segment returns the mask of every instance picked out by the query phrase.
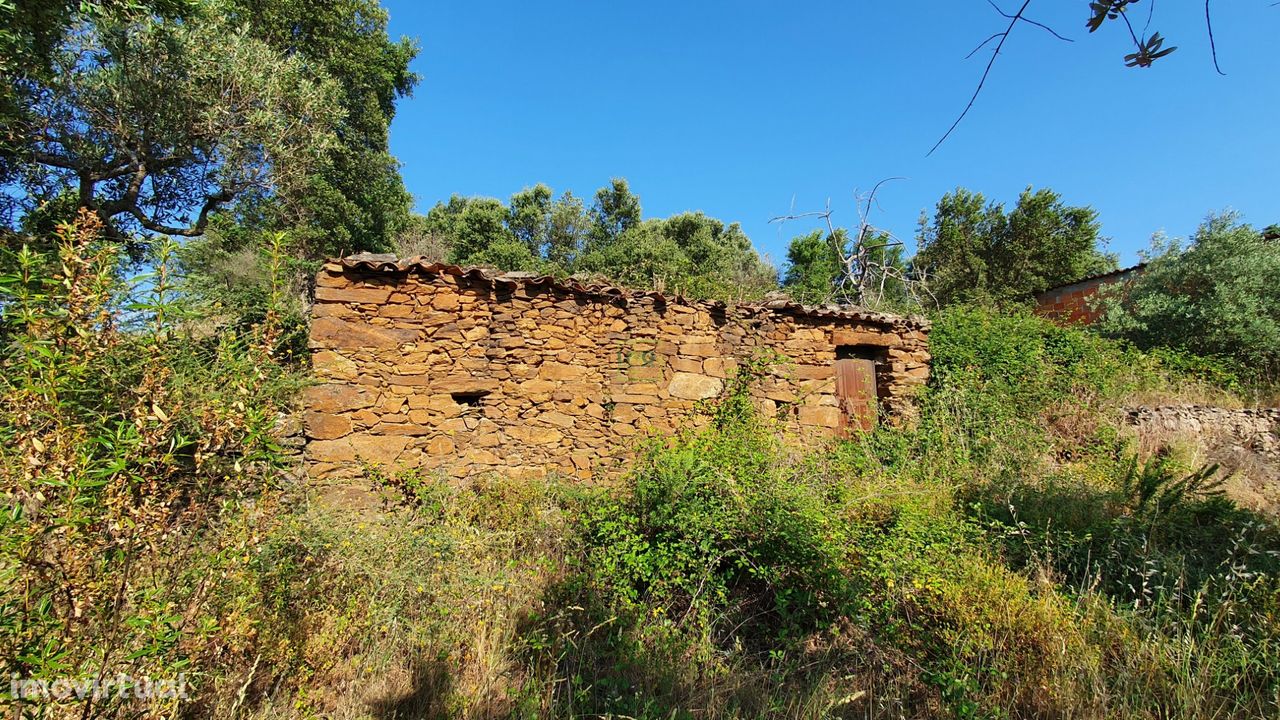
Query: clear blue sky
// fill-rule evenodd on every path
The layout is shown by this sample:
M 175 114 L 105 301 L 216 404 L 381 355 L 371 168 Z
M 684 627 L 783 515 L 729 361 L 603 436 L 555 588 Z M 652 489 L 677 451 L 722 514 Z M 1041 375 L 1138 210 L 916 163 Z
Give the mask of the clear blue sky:
M 414 66 L 423 78 L 413 97 L 400 102 L 391 143 L 420 212 L 453 194 L 505 197 L 537 181 L 587 197 L 614 175 L 628 178 L 649 218 L 692 209 L 742 224 L 758 248 L 781 265 L 787 240 L 805 227 L 769 225 L 769 217 L 832 203 L 842 223 L 855 222 L 853 193 L 891 175 L 909 178 L 884 187 L 874 221 L 911 242 L 919 212 L 959 185 L 1011 204 L 1025 186 L 1051 187 L 1072 203 L 1096 207 L 1111 248 L 1128 264 L 1156 230 L 1187 236 L 1208 212 L 1233 207 L 1258 226 L 1280 221 L 1280 54 L 1275 47 L 1280 11 L 1267 0 L 1217 2 L 1214 26 L 1224 78 L 1212 69 L 1201 4 L 1184 0 L 1157 3 L 1153 27 L 1180 49 L 1148 69 L 1126 69 L 1121 58 L 1131 47 L 1120 24 L 1086 33 L 1086 0 L 1034 0 L 1028 14 L 1076 41 L 1067 44 L 1025 24 L 1011 36 L 972 112 L 932 158 L 925 155 L 966 103 L 990 55 L 984 51 L 965 61 L 972 47 L 1007 24 L 984 0 L 917 2 L 459 2 L 388 0 L 392 34 L 418 38 L 422 51 Z

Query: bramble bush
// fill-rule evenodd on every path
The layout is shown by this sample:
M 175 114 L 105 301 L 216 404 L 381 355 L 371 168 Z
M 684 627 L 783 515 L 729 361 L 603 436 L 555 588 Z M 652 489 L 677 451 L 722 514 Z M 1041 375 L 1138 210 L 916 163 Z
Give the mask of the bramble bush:
M 897 466 L 878 465 L 882 449 L 916 451 L 897 442 L 904 433 L 886 429 L 860 442 L 800 453 L 782 444 L 772 421 L 750 411 L 743 394 L 730 394 L 705 428 L 650 442 L 618 495 L 590 506 L 581 524 L 582 554 L 567 559 L 569 571 L 536 623 L 541 674 L 569 678 L 543 711 L 557 716 L 622 715 L 647 718 L 692 716 L 689 707 L 715 717 L 933 716 L 949 709 L 961 714 L 1003 708 L 1033 712 L 1054 708 L 1072 690 L 1084 696 L 1100 662 L 1078 629 L 1071 602 L 1004 567 L 987 546 L 981 526 L 956 511 L 950 485 L 917 471 L 916 460 L 905 456 Z
M 1167 351 L 1145 353 L 1076 328 L 1058 328 L 1037 317 L 970 308 L 943 312 L 931 337 L 936 373 L 924 403 L 922 461 L 935 452 L 930 437 L 959 435 L 971 464 L 956 483 L 958 506 L 984 529 L 1010 568 L 1031 577 L 1045 576 L 1095 618 L 1098 612 L 1139 642 L 1111 661 L 1122 667 L 1108 674 L 1107 694 L 1115 694 L 1113 714 L 1149 703 L 1168 715 L 1264 717 L 1280 708 L 1279 624 L 1273 608 L 1280 599 L 1280 538 L 1274 520 L 1239 507 L 1222 494 L 1219 468 L 1189 466 L 1164 450 L 1140 459 L 1116 412 L 1130 396 L 1146 392 L 1176 393 L 1186 385 L 1226 376 L 1217 365 Z M 966 398 L 961 404 L 945 402 L 954 393 Z

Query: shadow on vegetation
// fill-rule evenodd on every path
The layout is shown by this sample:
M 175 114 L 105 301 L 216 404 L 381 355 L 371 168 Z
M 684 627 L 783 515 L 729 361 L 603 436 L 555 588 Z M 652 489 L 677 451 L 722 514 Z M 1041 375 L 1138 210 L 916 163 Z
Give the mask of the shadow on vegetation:
M 992 483 L 968 489 L 961 499 L 974 516 L 1002 537 L 1007 561 L 1024 569 L 1049 566 L 1059 573 L 1062 585 L 1079 591 L 1098 590 L 1119 601 L 1146 604 L 1155 599 L 1184 605 L 1205 584 L 1244 573 L 1273 574 L 1280 570 L 1280 536 L 1269 517 L 1237 505 L 1222 493 L 1224 478 L 1215 465 L 1186 471 L 1161 452 L 1144 464 L 1132 457 L 1101 467 L 1102 483 L 1062 474 L 1039 482 Z
M 766 612 L 741 611 L 733 614 L 740 624 L 709 635 L 681 624 L 682 610 L 663 617 L 653 613 L 620 614 L 602 606 L 587 587 L 570 580 L 551 589 L 544 598 L 545 614 L 527 616 L 520 626 L 526 661 L 544 677 L 559 678 L 541 709 L 554 717 L 630 717 L 638 720 L 707 717 L 825 717 L 829 718 L 936 717 L 945 707 L 939 689 L 927 682 L 919 666 L 908 654 L 878 643 L 871 633 L 843 618 L 829 628 L 783 639 L 769 636 L 778 629 Z
M 435 720 L 450 717 L 449 707 L 453 686 L 452 670 L 446 662 L 419 659 L 411 678 L 411 684 L 406 692 L 392 694 L 370 702 L 369 713 L 378 720 Z

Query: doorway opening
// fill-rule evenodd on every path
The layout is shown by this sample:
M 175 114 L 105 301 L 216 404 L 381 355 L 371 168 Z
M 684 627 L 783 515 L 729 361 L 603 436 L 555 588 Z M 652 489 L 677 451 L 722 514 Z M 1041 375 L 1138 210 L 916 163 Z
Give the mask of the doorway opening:
M 841 434 L 847 437 L 856 432 L 866 432 L 872 430 L 878 422 L 880 399 L 877 380 L 877 369 L 887 360 L 887 351 L 881 347 L 862 345 L 841 345 L 836 347 L 835 375 L 837 400 L 842 412 Z

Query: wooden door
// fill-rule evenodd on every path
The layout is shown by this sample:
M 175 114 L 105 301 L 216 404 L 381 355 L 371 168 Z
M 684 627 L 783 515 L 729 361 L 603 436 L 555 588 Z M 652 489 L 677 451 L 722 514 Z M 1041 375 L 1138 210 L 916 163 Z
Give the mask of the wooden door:
M 874 362 L 869 359 L 850 359 L 836 360 L 836 395 L 842 411 L 842 433 L 848 435 L 855 431 L 869 431 L 875 426 L 878 413 L 878 399 L 876 387 Z

